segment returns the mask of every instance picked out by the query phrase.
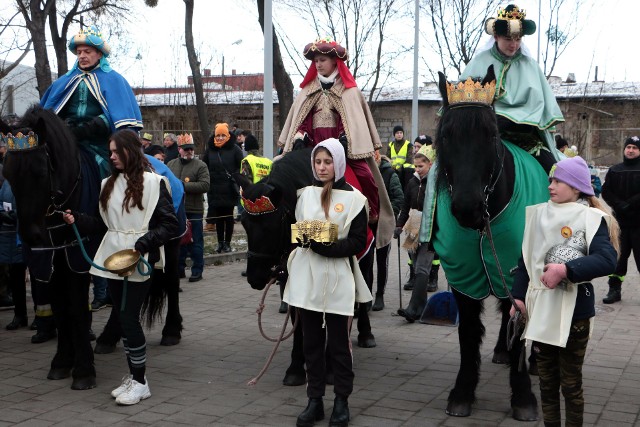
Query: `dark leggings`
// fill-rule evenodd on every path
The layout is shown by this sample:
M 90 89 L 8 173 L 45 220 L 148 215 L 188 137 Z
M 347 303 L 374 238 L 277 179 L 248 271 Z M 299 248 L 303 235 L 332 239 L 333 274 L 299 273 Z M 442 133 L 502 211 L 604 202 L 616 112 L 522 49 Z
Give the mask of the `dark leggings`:
M 349 338 L 349 317 L 330 313 L 325 313 L 326 328 L 323 328 L 323 313 L 308 310 L 300 309 L 304 339 L 303 344 L 308 379 L 307 386 L 307 394 L 309 398 L 319 398 L 325 395 L 326 373 L 326 365 L 325 352 L 329 353 L 334 376 L 334 391 L 337 396 L 347 397 L 352 393 L 354 376 L 352 365 L 351 345 Z
M 388 279 L 388 272 L 389 256 L 391 248 L 391 243 L 381 248 L 376 249 L 377 277 L 377 285 L 376 296 L 383 296 Z
M 233 207 L 216 207 L 210 209 L 210 216 L 215 217 L 216 230 L 219 243 L 225 242 L 230 243 L 234 228 Z
M 144 377 L 146 362 L 146 339 L 140 321 L 140 313 L 142 305 L 149 291 L 151 280 L 147 280 L 144 282 L 127 282 L 126 298 L 124 310 L 121 309 L 122 305 L 123 291 L 124 282 L 120 280 L 108 279 L 108 285 L 110 294 L 114 305 L 111 315 L 117 317 L 122 329 L 123 346 L 127 356 L 127 360 L 131 373 L 136 381 L 144 384 Z

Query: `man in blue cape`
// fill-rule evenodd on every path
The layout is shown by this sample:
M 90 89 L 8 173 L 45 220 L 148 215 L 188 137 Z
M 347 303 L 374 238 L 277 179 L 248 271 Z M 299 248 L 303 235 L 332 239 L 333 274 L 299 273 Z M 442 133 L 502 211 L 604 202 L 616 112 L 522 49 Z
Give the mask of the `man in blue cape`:
M 131 128 L 136 131 L 142 128 L 141 113 L 130 85 L 121 75 L 112 69 L 107 59 L 112 49 L 96 27 L 92 26 L 82 30 L 70 40 L 67 48 L 77 56 L 77 60 L 71 70 L 57 80 L 48 88 L 41 101 L 42 107 L 54 110 L 67 124 L 72 130 L 81 149 L 89 150 L 94 155 L 99 166 L 102 177 L 110 175 L 108 140 L 109 135 L 118 129 Z

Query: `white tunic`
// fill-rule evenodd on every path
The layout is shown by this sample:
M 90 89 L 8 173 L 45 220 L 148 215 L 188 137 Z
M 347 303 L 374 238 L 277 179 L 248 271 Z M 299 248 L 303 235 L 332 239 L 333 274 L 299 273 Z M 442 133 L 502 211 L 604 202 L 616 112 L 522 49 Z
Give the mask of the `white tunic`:
M 551 201 L 526 208 L 526 220 L 522 250 L 523 257 L 530 280 L 526 296 L 526 307 L 529 318 L 522 338 L 565 348 L 568 338 L 577 296 L 577 285 L 570 283 L 566 291 L 560 288 L 550 289 L 544 286 L 540 279 L 543 273 L 545 255 L 554 245 L 563 243 L 566 239 L 580 230 L 584 230 L 587 243 L 589 246 L 600 225 L 603 217 L 608 222 L 610 218 L 603 211 L 577 203 L 566 203 L 558 204 Z
M 289 274 L 283 297 L 284 301 L 293 306 L 313 311 L 349 316 L 353 316 L 355 302 L 365 303 L 372 300 L 372 296 L 361 273 L 356 257 L 332 258 L 322 256 L 307 248 L 296 247 L 290 254 L 287 265 Z M 338 240 L 347 238 L 352 222 L 366 205 L 367 200 L 358 190 L 348 191 L 333 189 L 329 211 L 329 221 L 339 226 Z M 296 207 L 296 220 L 326 220 L 320 201 L 321 187 L 310 186 L 302 189 Z
M 125 249 L 133 249 L 137 240 L 149 231 L 149 223 L 157 205 L 160 194 L 160 183 L 163 177 L 152 172 L 144 172 L 144 188 L 141 202 L 143 211 L 133 205 L 128 213 L 122 208 L 127 184 L 124 174 L 120 174 L 116 180 L 105 212 L 100 205 L 100 214 L 108 229 L 100 245 L 94 258 L 94 263 L 103 267 L 105 259 L 116 252 Z M 97 276 L 113 279 L 122 280 L 122 276 L 91 267 L 90 273 Z M 129 282 L 142 282 L 148 280 L 149 276 L 143 276 L 136 269 L 132 275 L 127 278 Z M 155 268 L 164 268 L 164 249 L 160 247 L 160 261 L 155 264 Z M 103 188 L 108 178 L 102 181 Z M 141 254 L 146 259 L 148 254 Z M 169 184 L 165 182 L 166 187 L 169 188 Z M 145 266 L 142 271 L 147 271 Z

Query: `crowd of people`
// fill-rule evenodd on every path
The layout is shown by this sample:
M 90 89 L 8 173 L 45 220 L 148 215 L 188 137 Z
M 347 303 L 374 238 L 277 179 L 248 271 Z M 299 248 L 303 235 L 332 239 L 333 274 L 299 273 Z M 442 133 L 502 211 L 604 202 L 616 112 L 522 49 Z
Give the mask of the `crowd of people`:
M 97 203 L 89 209 L 68 210 L 60 217 L 83 235 L 101 236 L 89 271 L 76 273 L 74 291 L 84 295 L 73 303 L 51 294 L 35 280 L 31 281 L 37 332 L 31 342 L 43 342 L 61 335 L 48 378 L 58 380 L 73 376 L 73 389 L 90 389 L 97 383 L 89 341 L 92 337 L 91 312 L 112 306 L 109 320 L 94 352 L 111 352 L 121 337 L 129 371 L 111 394 L 118 404 L 131 405 L 152 396 L 146 374 L 146 344 L 141 318 L 154 280 L 176 282 L 186 277 L 187 258 L 191 259 L 189 283 L 204 279 L 204 231 L 216 231 L 218 253 L 230 253 L 236 217 L 242 213 L 241 190 L 233 177 L 241 173 L 253 184 L 268 176 L 274 162 L 260 154 L 260 141 L 250 132 L 220 121 L 213 128 L 199 157 L 191 133 L 165 133 L 161 144 L 154 144 L 152 132 L 142 131 L 142 118 L 129 84 L 109 65 L 110 46 L 94 26 L 71 38 L 68 48 L 78 57 L 72 71 L 52 84 L 40 104 L 55 111 L 73 133 L 78 145 L 94 159 L 102 181 Z M 369 108 L 346 64 L 348 51 L 329 37 L 307 44 L 302 53 L 311 62 L 278 141 L 282 154 L 312 147 L 310 166 L 314 180 L 299 193 L 295 211 L 296 224 L 316 223 L 339 231 L 331 239 L 312 230 L 293 247 L 287 265 L 289 275 L 282 296 L 283 302 L 299 309 L 304 335 L 308 405 L 297 419 L 297 426 L 309 426 L 324 418 L 323 400 L 327 376 L 325 360 L 332 362 L 335 401 L 330 425 L 347 426 L 350 419 L 348 400 L 353 388 L 354 373 L 349 334 L 355 306 L 361 335 L 368 327 L 369 347 L 376 346 L 366 312 L 383 310 L 392 237 L 403 239 L 410 256 L 409 280 L 403 289 L 413 291 L 408 306 L 398 312 L 412 323 L 423 314 L 429 293 L 438 291 L 439 261 L 423 224 L 432 222 L 438 143 L 424 133 L 410 143 L 401 124 L 394 126 L 390 143 L 382 145 Z M 637 226 L 640 207 L 640 139 L 634 135 L 624 141 L 623 162 L 610 168 L 601 187 L 599 176 L 560 135 L 554 145 L 551 130 L 564 119 L 536 62 L 521 48 L 522 37 L 535 33 L 535 25 L 513 4 L 485 23 L 493 42 L 473 58 L 460 78 L 483 76 L 492 64 L 501 82 L 494 105 L 500 134 L 532 154 L 549 174 L 550 201 L 530 208 L 513 294 L 517 310 L 529 315 L 524 337 L 532 341 L 538 363 L 544 425 L 560 425 L 560 390 L 565 398 L 567 423 L 581 425 L 584 403 L 580 374 L 594 313 L 593 278 L 609 275 L 609 291 L 603 303 L 619 303 L 631 251 L 639 265 L 640 237 Z M 9 181 L 0 182 L 0 264 L 13 300 L 14 318 L 4 327 L 10 331 L 29 326 L 26 290 L 27 248 L 16 231 L 20 213 Z M 126 279 L 102 268 L 110 255 L 126 248 L 144 259 L 153 271 L 140 266 Z M 545 262 L 548 252 L 568 238 L 581 236 L 581 261 Z M 6 151 L 6 139 L 0 139 L 0 166 Z M 600 189 L 614 216 L 597 199 Z M 93 282 L 94 300 L 88 304 L 89 281 Z M 375 260 L 377 264 L 376 290 L 373 294 Z M 617 223 L 621 230 L 618 255 Z

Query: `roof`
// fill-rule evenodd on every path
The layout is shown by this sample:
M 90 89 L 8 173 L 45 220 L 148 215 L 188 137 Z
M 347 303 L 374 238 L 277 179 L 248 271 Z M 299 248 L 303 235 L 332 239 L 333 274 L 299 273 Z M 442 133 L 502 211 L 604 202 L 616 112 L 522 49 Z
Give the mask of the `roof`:
M 600 82 L 578 83 L 567 83 L 552 81 L 551 87 L 557 98 L 561 99 L 576 98 L 607 98 L 640 100 L 640 82 Z M 255 104 L 263 102 L 263 91 L 223 91 L 221 92 L 205 92 L 205 99 L 208 104 Z M 137 95 L 136 98 L 141 106 L 195 105 L 195 93 L 171 93 L 169 94 L 145 95 Z M 413 88 L 397 88 L 389 86 L 377 90 L 373 102 L 401 102 L 413 100 Z M 433 102 L 441 102 L 441 97 L 435 82 L 429 82 L 419 88 L 418 101 Z M 273 102 L 277 104 L 278 98 L 275 89 L 273 95 Z M 369 92 L 365 91 L 364 96 L 368 99 Z M 298 95 L 298 89 L 293 95 Z

